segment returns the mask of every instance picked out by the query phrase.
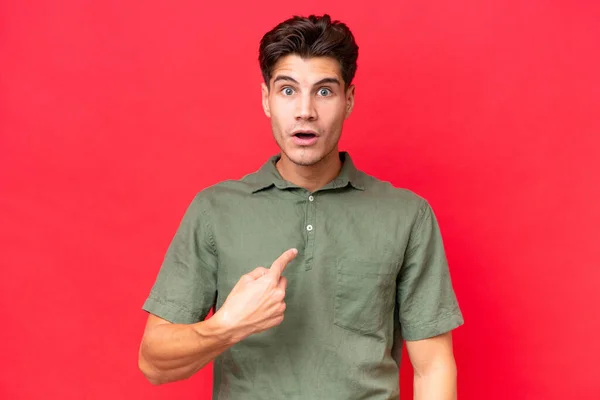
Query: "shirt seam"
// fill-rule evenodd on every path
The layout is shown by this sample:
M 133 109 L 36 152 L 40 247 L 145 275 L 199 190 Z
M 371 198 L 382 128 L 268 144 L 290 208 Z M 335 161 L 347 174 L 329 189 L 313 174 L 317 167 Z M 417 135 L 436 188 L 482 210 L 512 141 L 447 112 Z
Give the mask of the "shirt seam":
M 426 210 L 430 205 L 423 199 L 421 199 L 421 205 L 418 211 L 419 214 L 414 222 L 411 234 L 407 246 L 407 250 L 406 255 L 409 256 L 413 253 L 412 246 L 411 246 L 414 239 L 421 230 L 425 219 L 427 219 Z
M 212 224 L 209 223 L 210 216 L 208 212 L 205 208 L 200 205 L 200 213 L 202 217 L 201 219 L 204 226 L 208 234 L 209 244 L 212 252 L 214 256 L 218 258 L 216 243 L 213 233 Z

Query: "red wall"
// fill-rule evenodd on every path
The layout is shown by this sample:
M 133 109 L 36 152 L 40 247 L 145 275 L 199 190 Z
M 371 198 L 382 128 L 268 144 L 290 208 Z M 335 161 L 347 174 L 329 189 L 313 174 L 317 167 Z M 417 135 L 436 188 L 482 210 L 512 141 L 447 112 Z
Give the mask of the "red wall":
M 260 35 L 293 13 L 327 12 L 351 25 L 360 46 L 356 107 L 341 142 L 364 170 L 427 197 L 438 214 L 466 324 L 455 333 L 460 399 L 600 399 L 599 353 L 600 213 L 600 5 L 592 1 L 386 1 L 379 4 L 309 1 L 295 7 L 284 1 L 258 6 L 245 2 L 69 1 L 0 2 L 0 316 L 0 399 L 209 399 L 211 371 L 207 370 L 188 381 L 154 388 L 137 371 L 137 350 L 146 316 L 140 308 L 153 282 L 167 246 L 189 201 L 197 191 L 220 180 L 239 177 L 256 169 L 277 150 L 260 105 L 260 75 L 256 59 Z M 406 363 L 402 369 L 403 398 L 411 398 L 411 370 Z

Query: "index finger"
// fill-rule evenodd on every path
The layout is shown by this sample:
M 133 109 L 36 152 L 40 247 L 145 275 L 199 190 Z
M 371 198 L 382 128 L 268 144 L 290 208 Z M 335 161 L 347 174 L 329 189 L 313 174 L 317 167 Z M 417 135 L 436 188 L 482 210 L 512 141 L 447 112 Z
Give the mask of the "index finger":
M 286 251 L 273 262 L 269 271 L 269 274 L 273 277 L 278 281 L 286 267 L 288 263 L 292 261 L 296 256 L 299 250 L 293 248 Z

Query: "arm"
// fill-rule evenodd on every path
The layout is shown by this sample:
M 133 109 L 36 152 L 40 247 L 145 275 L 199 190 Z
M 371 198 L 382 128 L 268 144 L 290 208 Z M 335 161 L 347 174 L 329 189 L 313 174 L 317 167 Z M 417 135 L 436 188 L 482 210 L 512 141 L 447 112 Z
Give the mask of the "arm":
M 420 210 L 413 228 L 399 277 L 398 290 L 399 316 L 402 328 L 402 336 L 406 342 L 408 353 L 414 369 L 414 399 L 419 400 L 452 400 L 456 398 L 456 368 L 452 346 L 452 330 L 463 324 L 464 320 L 453 289 L 441 234 L 435 215 L 429 205 L 425 202 Z
M 285 305 L 284 301 L 287 279 L 281 275 L 287 264 L 298 254 L 294 248 L 283 253 L 273 264 L 270 269 L 260 267 L 242 277 L 234 287 L 221 308 L 208 320 L 190 324 L 174 324 L 151 314 L 149 315 L 139 352 L 138 364 L 141 371 L 152 384 L 160 384 L 189 378 L 227 349 L 252 334 L 260 332 L 280 324 L 283 320 Z
M 175 324 L 151 314 L 148 318 L 139 352 L 139 368 L 149 381 L 155 385 L 189 378 L 209 363 L 216 357 L 234 344 L 232 332 L 223 326 L 216 320 L 212 318 L 195 324 Z
M 431 338 L 414 341 L 407 341 L 406 343 L 409 356 L 414 372 L 414 400 L 455 400 L 457 397 L 457 371 L 453 352 L 451 331 Z

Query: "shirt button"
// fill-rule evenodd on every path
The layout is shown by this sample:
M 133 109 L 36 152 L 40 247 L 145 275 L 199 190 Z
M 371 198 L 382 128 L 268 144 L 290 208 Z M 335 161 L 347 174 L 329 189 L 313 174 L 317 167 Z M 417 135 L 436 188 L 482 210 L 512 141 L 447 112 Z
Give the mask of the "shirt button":
M 313 202 L 311 201 L 314 201 L 314 197 L 312 196 L 313 195 L 309 196 L 308 200 L 309 198 L 309 201 Z
M 312 225 L 308 225 L 306 229 L 309 231 L 312 231 L 313 230 L 313 226 Z

